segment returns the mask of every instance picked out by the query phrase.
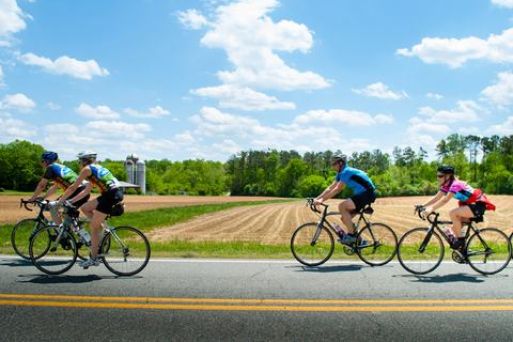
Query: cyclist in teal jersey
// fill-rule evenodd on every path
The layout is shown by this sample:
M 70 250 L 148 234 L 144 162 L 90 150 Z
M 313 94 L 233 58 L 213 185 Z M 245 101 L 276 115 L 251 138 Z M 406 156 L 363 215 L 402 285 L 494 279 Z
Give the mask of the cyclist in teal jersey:
M 69 187 L 77 180 L 78 176 L 73 170 L 66 166 L 58 163 L 58 153 L 50 151 L 45 151 L 41 156 L 41 166 L 44 168 L 45 172 L 29 201 L 33 201 L 37 198 L 39 198 L 41 194 L 47 187 L 49 183 L 53 183 L 42 198 L 45 199 L 53 195 L 59 187 L 64 191 Z M 85 181 L 70 195 L 70 202 L 77 207 L 81 206 L 89 200 L 91 185 L 89 182 Z M 63 223 L 57 210 L 56 202 L 50 202 L 49 205 L 50 211 L 53 221 L 57 224 Z
M 78 157 L 81 170 L 77 180 L 68 189 L 63 195 L 60 200 L 62 202 L 68 198 L 74 190 L 82 181 L 87 180 L 100 189 L 102 195 L 89 201 L 81 207 L 84 214 L 90 218 L 91 236 L 91 258 L 82 262 L 80 266 L 86 268 L 99 265 L 98 256 L 100 233 L 102 229 L 102 225 L 114 206 L 123 200 L 123 192 L 119 185 L 118 181 L 109 170 L 95 163 L 97 154 L 90 152 L 83 152 L 78 154 Z
M 346 186 L 352 190 L 352 197 L 343 201 L 339 205 L 339 209 L 342 221 L 347 230 L 347 235 L 343 231 L 339 232 L 341 236 L 340 242 L 349 245 L 356 243 L 355 230 L 352 220 L 356 213 L 365 207 L 365 206 L 374 202 L 376 198 L 375 187 L 373 183 L 366 173 L 358 169 L 347 166 L 346 156 L 341 154 L 335 154 L 331 160 L 331 165 L 334 170 L 337 171 L 337 175 L 333 183 L 322 193 L 315 199 L 314 203 L 320 204 L 327 200 L 336 196 Z

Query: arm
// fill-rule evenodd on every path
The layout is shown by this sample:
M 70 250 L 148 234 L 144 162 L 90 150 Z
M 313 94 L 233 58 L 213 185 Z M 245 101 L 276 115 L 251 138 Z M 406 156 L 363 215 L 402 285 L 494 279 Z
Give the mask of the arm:
M 330 199 L 337 195 L 344 187 L 344 183 L 335 181 L 332 185 L 321 194 L 316 200 L 321 203 L 325 201 L 326 200 Z
M 444 196 L 442 200 L 435 204 L 431 207 L 427 207 L 426 210 L 427 213 L 430 213 L 442 207 L 446 204 L 453 198 L 454 194 L 454 193 L 449 192 Z
M 48 184 L 48 180 L 44 178 L 42 178 L 38 184 L 33 194 L 29 200 L 30 201 L 34 201 L 44 190 L 46 188 Z
M 441 191 L 439 191 L 432 199 L 423 205 L 423 207 L 427 207 L 437 202 L 445 196 L 445 193 Z
M 46 195 L 44 197 L 45 199 L 51 196 L 55 193 L 58 188 L 58 186 L 59 185 L 55 184 L 51 186 L 46 193 Z
M 73 203 L 74 203 L 80 200 L 86 196 L 90 193 L 93 187 L 92 183 L 91 182 L 87 182 L 84 190 L 74 197 L 69 200 Z
M 69 187 L 68 188 L 60 198 L 59 200 L 59 204 L 61 204 L 70 196 L 71 196 L 82 183 L 87 178 L 91 175 L 91 171 L 88 167 L 84 167 L 81 171 L 77 180 Z

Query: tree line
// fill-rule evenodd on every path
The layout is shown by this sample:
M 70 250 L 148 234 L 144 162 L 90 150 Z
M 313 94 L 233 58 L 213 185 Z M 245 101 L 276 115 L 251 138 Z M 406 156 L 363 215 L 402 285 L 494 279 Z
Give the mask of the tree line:
M 335 172 L 330 167 L 330 160 L 334 153 L 343 153 L 343 150 L 300 153 L 296 151 L 280 151 L 276 150 L 258 151 L 249 150 L 231 156 L 226 163 L 203 160 L 170 161 L 165 159 L 146 161 L 147 175 L 147 191 L 158 194 L 219 195 L 224 194 L 258 196 L 301 197 L 316 196 L 335 178 Z M 366 171 L 377 185 L 380 196 L 428 195 L 437 192 L 435 173 L 439 164 L 450 164 L 454 166 L 459 177 L 491 194 L 513 194 L 513 135 L 482 137 L 467 135 L 452 134 L 438 143 L 435 156 L 430 156 L 423 148 L 395 147 L 390 155 L 378 149 L 348 155 L 348 164 Z M 0 188 L 25 191 L 32 191 L 43 173 L 38 161 L 44 147 L 29 142 L 17 140 L 7 144 L 0 144 Z M 123 161 L 104 160 L 101 164 L 110 169 L 121 181 L 126 179 Z M 77 161 L 65 161 L 67 165 L 78 171 Z M 349 195 L 346 190 L 341 196 Z

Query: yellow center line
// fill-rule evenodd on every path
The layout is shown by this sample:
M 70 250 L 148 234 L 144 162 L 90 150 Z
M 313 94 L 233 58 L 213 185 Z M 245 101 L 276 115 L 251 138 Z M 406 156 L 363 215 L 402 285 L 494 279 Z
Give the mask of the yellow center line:
M 0 294 L 0 299 L 35 300 L 47 300 L 101 302 L 160 303 L 191 303 L 214 304 L 258 304 L 262 305 L 267 304 L 292 304 L 315 305 L 413 305 L 417 304 L 426 305 L 448 304 L 465 305 L 475 304 L 479 305 L 502 304 L 500 305 L 513 304 L 513 299 L 271 299 L 217 298 L 191 298 L 169 297 L 132 297 L 110 296 L 93 296 L 71 295 L 28 294 Z
M 495 305 L 449 306 L 445 305 L 439 306 L 340 306 L 288 306 L 278 305 L 274 306 L 258 305 L 212 305 L 190 304 L 168 304 L 118 303 L 86 302 L 37 301 L 8 300 L 0 300 L 0 306 L 45 307 L 78 308 L 117 309 L 176 310 L 207 311 L 274 311 L 297 312 L 457 312 L 480 311 L 513 311 L 513 305 Z

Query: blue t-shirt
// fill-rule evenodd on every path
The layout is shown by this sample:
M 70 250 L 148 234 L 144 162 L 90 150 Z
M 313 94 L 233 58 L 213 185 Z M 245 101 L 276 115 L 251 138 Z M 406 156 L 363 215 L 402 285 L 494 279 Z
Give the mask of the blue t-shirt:
M 366 173 L 358 169 L 353 168 L 346 166 L 336 175 L 336 181 L 344 183 L 348 187 L 353 191 L 353 195 L 357 195 L 366 191 L 370 190 L 375 191 L 375 186 L 371 180 Z

